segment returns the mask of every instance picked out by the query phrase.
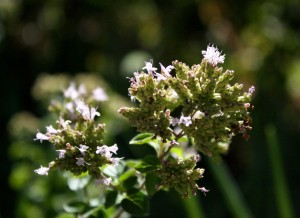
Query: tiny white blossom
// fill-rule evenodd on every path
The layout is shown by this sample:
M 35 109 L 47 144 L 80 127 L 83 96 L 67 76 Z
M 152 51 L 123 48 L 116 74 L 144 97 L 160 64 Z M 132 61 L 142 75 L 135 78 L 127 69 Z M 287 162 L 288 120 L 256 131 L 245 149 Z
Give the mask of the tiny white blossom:
M 97 87 L 97 88 L 93 90 L 92 94 L 94 99 L 97 101 L 104 101 L 108 100 L 108 96 L 107 95 L 103 89 L 99 87 Z
M 79 147 L 80 148 L 78 148 L 82 155 L 84 155 L 87 150 L 89 147 L 85 145 L 80 144 Z
M 67 125 L 71 123 L 71 121 L 70 120 L 66 120 L 66 122 L 61 116 L 59 119 L 59 123 L 63 128 L 65 131 L 67 129 Z
M 176 126 L 179 122 L 179 119 L 177 118 L 173 118 L 172 116 L 171 120 L 171 124 L 172 126 Z
M 161 72 L 164 73 L 165 76 L 167 77 L 171 77 L 170 73 L 172 70 L 173 68 L 174 70 L 174 66 L 170 65 L 165 68 L 161 63 L 159 63 L 161 68 Z
M 166 80 L 166 77 L 159 73 L 154 74 L 156 75 L 158 83 L 162 80 Z
M 85 84 L 80 84 L 79 89 L 78 87 L 78 92 L 79 96 L 86 94 L 86 89 L 84 85 Z
M 108 178 L 100 178 L 95 180 L 95 184 L 98 185 L 102 185 L 109 186 L 112 180 L 109 176 Z
M 109 147 L 106 145 L 101 146 L 97 146 L 96 154 L 101 154 L 107 158 L 111 158 L 112 157 L 112 153 L 116 154 L 118 149 L 117 145 L 115 143 L 114 145 Z
M 145 62 L 145 67 L 141 68 L 144 69 L 146 69 L 147 70 L 149 74 L 153 75 L 153 71 L 155 73 L 157 69 L 158 68 L 155 68 L 151 65 L 153 65 L 152 61 L 148 62 Z
M 69 112 L 74 113 L 74 107 L 73 102 L 69 102 L 64 105 L 64 106 Z
M 114 166 L 118 165 L 121 159 L 124 159 L 122 158 L 111 158 L 110 160 L 113 166 Z
M 96 108 L 92 107 L 91 106 L 90 113 L 90 120 L 93 120 L 95 116 L 100 116 L 100 113 L 96 111 Z
M 82 115 L 85 120 L 93 120 L 95 116 L 100 116 L 100 113 L 96 111 L 96 108 L 92 107 L 90 108 L 82 101 L 78 102 L 77 105 L 76 110 Z
M 61 159 L 65 157 L 66 150 L 62 150 L 64 149 L 60 150 L 56 150 L 58 153 L 59 151 L 59 159 Z
M 86 164 L 91 165 L 87 163 L 84 161 L 84 158 L 76 158 L 77 160 L 76 164 L 79 166 L 84 166 Z
M 36 138 L 33 140 L 40 140 L 41 144 L 43 140 L 48 140 L 51 138 L 45 134 L 39 132 L 36 134 Z
M 84 85 L 80 85 L 77 91 L 77 88 L 76 90 L 75 83 L 72 82 L 68 88 L 64 91 L 64 96 L 67 98 L 69 98 L 73 100 L 77 99 L 77 98 L 86 93 L 86 89 L 85 89 Z
M 49 167 L 44 167 L 42 166 L 38 169 L 34 170 L 34 172 L 40 175 L 48 175 L 48 173 L 50 169 Z
M 60 132 L 61 131 L 54 128 L 53 127 L 51 124 L 50 126 L 46 126 L 47 132 L 48 133 L 52 134 L 56 134 Z
M 256 87 L 252 86 L 250 87 L 248 92 L 251 94 L 253 94 L 255 90 L 255 88 Z
M 71 83 L 69 87 L 64 91 L 64 95 L 66 98 L 70 98 L 74 100 L 74 99 L 78 98 L 79 94 L 75 87 L 75 84 L 73 83 Z
M 182 115 L 179 120 L 179 123 L 182 124 L 183 124 L 187 127 L 192 124 L 192 120 L 190 116 L 185 117 Z
M 203 49 L 202 53 L 204 57 L 204 60 L 208 61 L 211 65 L 215 66 L 219 63 L 224 63 L 225 57 L 225 55 L 221 55 L 221 51 L 220 53 L 217 48 L 213 46 L 207 46 L 207 50 L 205 52 Z

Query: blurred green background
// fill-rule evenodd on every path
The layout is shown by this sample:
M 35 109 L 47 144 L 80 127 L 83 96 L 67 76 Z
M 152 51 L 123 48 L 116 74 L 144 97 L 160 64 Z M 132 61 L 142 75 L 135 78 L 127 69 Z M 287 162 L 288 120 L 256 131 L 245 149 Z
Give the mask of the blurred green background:
M 239 136 L 234 139 L 228 154 L 224 156 L 224 163 L 231 181 L 228 185 L 224 176 L 207 161 L 203 161 L 200 165 L 207 169 L 205 178 L 199 182 L 211 191 L 205 196 L 201 195 L 191 202 L 182 201 L 176 193 L 159 193 L 151 199 L 151 217 L 194 217 L 201 216 L 186 212 L 201 210 L 203 217 L 245 217 L 245 212 L 238 213 L 236 208 L 231 203 L 230 197 L 239 196 L 249 217 L 300 217 L 300 177 L 299 162 L 300 107 L 300 1 L 296 0 L 252 1 L 222 0 L 172 0 L 161 1 L 145 0 L 112 1 L 108 0 L 0 0 L 0 47 L 1 151 L 0 217 L 55 217 L 56 211 L 52 208 L 59 208 L 59 202 L 53 203 L 53 195 L 66 189 L 65 180 L 57 181 L 57 177 L 41 178 L 31 175 L 32 171 L 38 167 L 38 163 L 46 163 L 44 153 L 29 153 L 44 145 L 32 141 L 34 132 L 31 138 L 26 138 L 29 143 L 21 143 L 13 144 L 22 137 L 23 130 L 19 125 L 14 126 L 20 132 L 12 131 L 12 118 L 21 119 L 13 115 L 21 111 L 27 111 L 41 118 L 46 111 L 32 91 L 36 79 L 43 73 L 54 75 L 65 73 L 71 77 L 84 72 L 103 79 L 112 92 L 123 100 L 128 98 L 128 81 L 126 77 L 143 66 L 145 61 L 153 59 L 156 67 L 160 61 L 163 65 L 170 65 L 171 61 L 177 59 L 190 65 L 199 63 L 202 58 L 201 52 L 209 44 L 215 44 L 226 56 L 224 68 L 236 70 L 236 82 L 245 83 L 245 91 L 253 84 L 256 88 L 254 99 L 253 128 L 249 142 Z M 134 136 L 134 130 L 124 126 L 114 137 L 124 143 Z M 58 185 L 45 191 L 38 190 L 39 194 L 29 193 L 34 183 L 46 183 L 49 187 L 54 180 Z M 46 200 L 37 196 L 49 196 Z M 40 161 L 33 163 L 32 158 Z

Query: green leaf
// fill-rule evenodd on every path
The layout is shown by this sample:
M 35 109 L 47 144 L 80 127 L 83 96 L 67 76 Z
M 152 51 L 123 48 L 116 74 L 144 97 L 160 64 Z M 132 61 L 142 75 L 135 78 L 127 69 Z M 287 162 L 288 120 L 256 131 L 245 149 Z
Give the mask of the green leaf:
M 121 204 L 124 210 L 134 216 L 147 216 L 149 212 L 149 202 L 147 197 L 144 193 L 140 192 L 136 192 L 136 193 L 128 195 L 125 199 L 122 200 Z
M 85 203 L 81 201 L 71 201 L 69 202 L 64 204 L 63 207 L 66 212 L 71 213 L 82 213 L 87 207 L 88 209 L 88 205 Z
M 156 188 L 160 181 L 159 177 L 153 172 L 151 172 L 146 174 L 146 178 L 144 179 L 146 179 L 145 184 L 146 190 L 149 196 L 151 196 L 155 194 L 157 190 Z
M 109 190 L 106 193 L 105 209 L 106 208 L 108 208 L 114 205 L 115 205 L 116 200 L 118 195 L 118 192 L 117 191 Z
M 183 158 L 183 149 L 180 147 L 174 147 L 169 151 L 174 154 L 179 158 Z
M 156 169 L 160 166 L 160 162 L 158 158 L 157 157 L 153 155 L 150 155 L 146 157 L 142 159 L 142 160 L 136 167 L 136 168 L 139 172 L 144 173 L 150 172 Z
M 151 141 L 153 137 L 153 134 L 149 133 L 142 133 L 137 135 L 128 143 L 131 144 L 139 144 L 137 145 L 145 144 Z
M 125 190 L 129 190 L 133 188 L 134 188 L 134 187 L 137 183 L 138 178 L 135 176 L 131 176 L 129 177 L 123 182 L 123 186 Z
M 90 176 L 85 176 L 83 177 L 68 177 L 67 182 L 70 189 L 71 190 L 73 191 L 77 191 L 84 188 L 89 182 L 90 180 Z
M 119 180 L 120 183 L 123 182 L 130 177 L 136 173 L 134 169 L 130 170 L 129 170 L 120 175 Z
M 76 215 L 71 213 L 61 213 L 54 218 L 76 218 Z

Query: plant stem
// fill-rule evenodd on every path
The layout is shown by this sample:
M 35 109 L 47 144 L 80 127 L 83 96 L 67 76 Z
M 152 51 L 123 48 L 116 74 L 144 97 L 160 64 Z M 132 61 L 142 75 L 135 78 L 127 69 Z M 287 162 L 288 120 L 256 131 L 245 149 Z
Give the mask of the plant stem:
M 270 126 L 266 126 L 265 131 L 269 152 L 268 151 L 270 158 L 271 170 L 273 175 L 273 179 L 275 192 L 277 196 L 276 198 L 278 206 L 280 217 L 291 218 L 295 216 L 293 214 L 291 202 L 288 194 L 288 190 L 285 178 L 283 166 L 280 154 L 280 147 L 277 136 L 276 132 L 276 128 L 272 125 L 268 125 Z
M 232 217 L 239 218 L 248 218 L 253 217 L 251 213 L 243 199 L 242 194 L 234 180 L 230 174 L 229 171 L 226 166 L 225 161 L 221 164 L 216 163 L 209 159 L 208 159 L 207 163 L 210 168 L 215 179 L 217 183 L 218 184 L 228 206 L 228 207 L 232 214 Z

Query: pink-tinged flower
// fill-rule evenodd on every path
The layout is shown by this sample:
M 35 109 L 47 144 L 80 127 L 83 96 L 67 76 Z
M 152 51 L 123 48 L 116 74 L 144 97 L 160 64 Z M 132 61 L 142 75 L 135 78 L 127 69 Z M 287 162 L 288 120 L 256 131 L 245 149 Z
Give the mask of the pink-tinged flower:
M 92 94 L 94 99 L 97 101 L 104 101 L 108 100 L 108 96 L 107 95 L 103 89 L 99 87 L 97 87 L 97 88 L 93 90 Z
M 81 84 L 78 89 L 78 91 L 76 88 L 74 83 L 71 83 L 69 87 L 64 91 L 64 95 L 66 98 L 70 98 L 70 99 L 74 100 L 78 98 L 82 95 L 86 93 L 86 91 L 85 86 Z
M 84 161 L 84 158 L 76 158 L 77 160 L 76 164 L 79 166 L 84 166 L 85 164 L 90 165 L 90 164 Z
M 154 74 L 156 75 L 158 83 L 162 80 L 166 80 L 167 78 L 161 74 L 159 73 Z
M 179 119 L 177 118 L 173 118 L 172 116 L 171 120 L 171 124 L 172 126 L 176 126 L 179 122 Z
M 192 124 L 192 120 L 190 116 L 185 117 L 182 115 L 179 120 L 179 124 L 182 124 L 186 126 L 187 127 Z
M 85 153 L 89 147 L 85 145 L 80 144 L 78 148 L 82 155 L 86 154 Z
M 253 86 L 251 86 L 248 91 L 250 93 L 248 94 L 253 94 L 255 90 L 255 87 Z
M 60 149 L 62 150 L 57 150 L 55 151 L 59 152 L 59 159 L 61 159 L 65 157 L 66 151 L 67 150 Z
M 157 68 L 155 68 L 151 65 L 153 65 L 152 60 L 149 62 L 145 62 L 145 67 L 141 68 L 144 69 L 146 69 L 147 70 L 149 74 L 153 75 L 153 73 L 156 73 Z
M 72 122 L 70 120 L 66 120 L 66 121 L 61 117 L 60 116 L 58 123 L 59 121 L 59 123 L 64 130 L 68 129 L 67 128 L 67 124 L 68 125 Z
M 100 116 L 100 114 L 101 113 L 97 112 L 96 108 L 92 107 L 91 106 L 90 113 L 90 120 L 94 120 L 95 115 L 96 116 Z
M 173 68 L 174 70 L 174 66 L 170 65 L 165 68 L 161 63 L 159 63 L 161 68 L 161 72 L 168 78 L 169 77 L 171 77 L 170 73 L 172 70 Z
M 217 48 L 213 46 L 207 46 L 207 50 L 205 52 L 203 49 L 202 53 L 204 57 L 204 61 L 205 60 L 212 65 L 215 66 L 219 63 L 224 63 L 225 57 L 225 55 L 221 55 L 221 51 L 220 53 Z
M 118 165 L 121 159 L 124 159 L 122 158 L 111 158 L 110 160 L 112 165 L 114 166 Z
M 53 127 L 51 124 L 50 126 L 48 126 L 46 127 L 47 131 L 47 133 L 53 134 L 57 134 L 57 133 L 61 132 L 61 131 L 54 128 Z
M 105 145 L 101 146 L 97 146 L 96 154 L 101 154 L 107 158 L 111 158 L 112 157 L 112 153 L 116 154 L 118 149 L 118 148 L 116 144 L 113 144 L 115 145 L 109 147 Z
M 42 166 L 38 169 L 34 170 L 34 172 L 40 175 L 48 175 L 48 173 L 50 169 L 49 167 L 44 167 Z
M 100 178 L 95 180 L 95 184 L 98 185 L 102 185 L 109 186 L 112 181 L 113 180 L 109 177 L 107 178 Z
M 89 108 L 89 106 L 88 106 L 83 102 L 81 101 L 77 103 L 77 105 L 76 109 L 82 116 L 85 120 L 93 120 L 95 116 L 100 116 L 100 113 L 95 110 L 97 109 L 93 107 Z
M 45 134 L 39 132 L 36 134 L 36 138 L 33 140 L 40 140 L 41 144 L 43 140 L 47 140 L 47 141 L 51 138 Z

